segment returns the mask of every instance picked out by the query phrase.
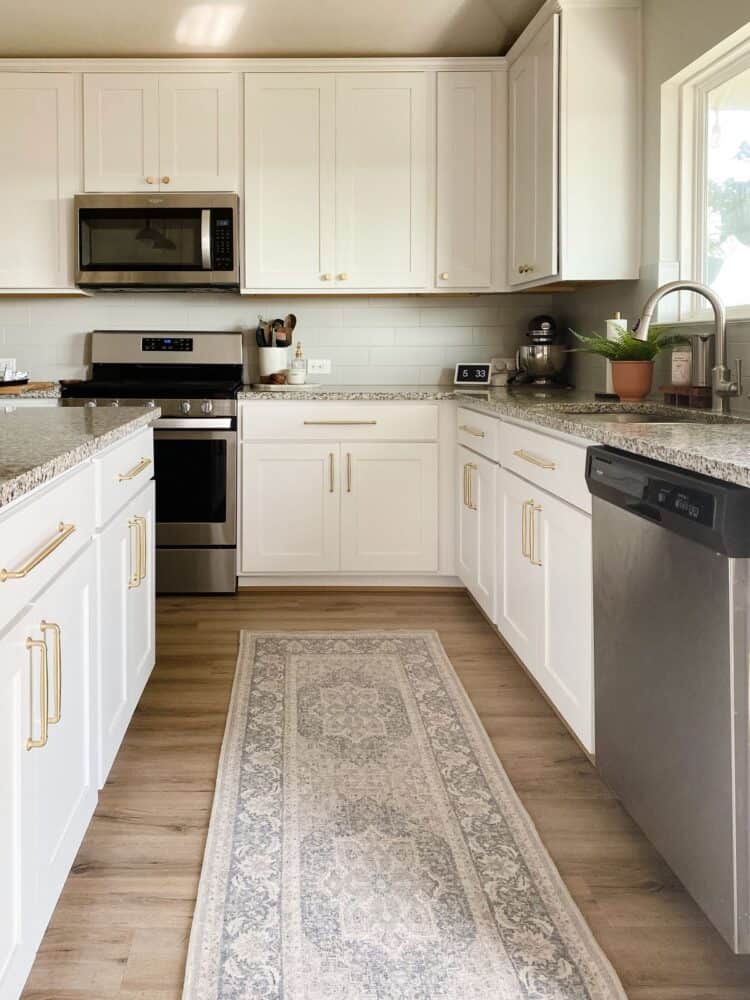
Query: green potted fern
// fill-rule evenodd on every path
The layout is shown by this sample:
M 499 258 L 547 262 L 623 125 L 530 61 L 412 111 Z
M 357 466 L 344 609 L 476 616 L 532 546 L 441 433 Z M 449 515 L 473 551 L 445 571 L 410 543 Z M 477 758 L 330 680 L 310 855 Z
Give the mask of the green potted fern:
M 637 338 L 634 334 L 623 327 L 619 327 L 616 338 L 608 339 L 597 333 L 587 336 L 570 331 L 583 346 L 570 350 L 598 355 L 611 362 L 613 387 L 622 402 L 640 402 L 650 393 L 653 379 L 654 359 L 662 351 L 688 342 L 682 335 L 665 333 L 665 326 L 654 325 L 649 330 L 645 340 Z

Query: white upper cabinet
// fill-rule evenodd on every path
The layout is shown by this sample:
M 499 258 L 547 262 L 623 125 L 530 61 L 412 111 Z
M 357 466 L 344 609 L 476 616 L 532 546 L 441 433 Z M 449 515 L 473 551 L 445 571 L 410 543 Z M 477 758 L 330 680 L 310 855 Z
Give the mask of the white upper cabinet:
M 493 73 L 488 72 L 440 72 L 437 79 L 437 191 L 436 286 L 444 288 L 484 288 L 490 286 L 492 279 L 493 130 L 492 111 Z
M 236 190 L 239 176 L 238 155 L 239 133 L 238 77 L 232 73 L 175 73 L 170 74 L 106 73 L 84 75 L 84 170 L 85 190 L 91 192 L 133 192 L 154 190 L 199 191 Z
M 509 73 L 508 284 L 527 287 L 560 280 L 571 281 L 633 279 L 638 277 L 640 250 L 640 64 L 641 28 L 639 3 L 630 0 L 579 3 L 575 0 L 548 0 L 508 53 Z
M 510 69 L 509 86 L 510 162 L 510 191 L 509 202 L 510 224 L 510 283 L 514 285 L 551 277 L 558 273 L 557 218 L 558 169 L 558 140 L 559 15 L 553 15 Z
M 427 216 L 428 170 L 427 125 L 428 115 L 426 74 L 420 73 L 381 72 L 338 75 L 336 79 L 336 286 L 358 288 L 408 288 L 425 286 L 427 280 Z
M 76 78 L 73 74 L 0 73 L 0 217 L 3 221 L 0 242 L 0 289 L 59 289 L 73 287 L 73 217 L 72 198 L 80 186 L 79 126 L 76 99 Z
M 273 289 L 296 288 L 303 289 L 332 288 L 335 268 L 334 228 L 335 224 L 334 191 L 335 151 L 334 128 L 335 104 L 335 84 L 333 75 L 300 73 L 290 74 L 248 74 L 245 78 L 245 223 L 246 257 L 245 284 L 251 287 Z
M 152 190 L 159 187 L 159 123 L 158 74 L 84 74 L 84 176 L 85 190 L 91 192 L 115 192 Z

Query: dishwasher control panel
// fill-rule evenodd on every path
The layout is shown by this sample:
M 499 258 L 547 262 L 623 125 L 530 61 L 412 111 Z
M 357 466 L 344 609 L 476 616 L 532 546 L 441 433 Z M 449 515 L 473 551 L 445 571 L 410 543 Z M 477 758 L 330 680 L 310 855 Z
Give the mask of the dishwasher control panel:
M 714 496 L 703 491 L 677 486 L 659 479 L 648 477 L 645 491 L 644 500 L 654 504 L 664 510 L 668 510 L 676 515 L 704 525 L 711 526 L 714 522 L 716 501 Z

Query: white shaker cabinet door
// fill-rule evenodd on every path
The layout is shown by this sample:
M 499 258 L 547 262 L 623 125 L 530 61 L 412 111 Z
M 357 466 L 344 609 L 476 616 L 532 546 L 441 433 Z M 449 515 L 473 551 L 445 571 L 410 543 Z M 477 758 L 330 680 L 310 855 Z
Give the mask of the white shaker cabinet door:
M 594 752 L 593 618 L 591 518 L 583 512 L 548 494 L 539 492 L 536 497 L 538 504 L 535 516 L 539 543 L 538 555 L 544 580 L 543 601 L 543 639 L 539 658 L 538 680 L 553 703 L 589 752 Z
M 339 570 L 339 503 L 340 478 L 339 443 L 287 443 L 257 444 L 250 442 L 242 445 L 241 569 L 243 573 L 306 572 L 326 572 Z
M 0 669 L 0 997 L 14 1000 L 20 994 L 32 963 L 38 942 L 32 927 L 34 915 L 33 896 L 36 882 L 33 865 L 35 820 L 31 773 L 33 753 L 27 750 L 27 740 L 33 735 L 39 737 L 39 671 L 44 668 L 38 649 L 28 649 L 26 643 L 31 631 L 31 620 L 27 617 L 0 638 L 3 654 Z M 30 728 L 33 720 L 34 734 Z
M 71 288 L 74 275 L 73 196 L 80 187 L 80 121 L 76 108 L 75 88 L 77 80 L 73 74 L 19 73 L 0 73 L 0 218 L 2 222 L 0 240 L 0 288 Z
M 86 192 L 134 192 L 159 190 L 159 75 L 146 73 L 103 73 L 99 74 L 84 74 L 84 183 Z
M 334 284 L 338 288 L 424 288 L 428 281 L 427 260 L 428 172 L 432 170 L 433 158 L 427 148 L 428 104 L 427 78 L 424 73 L 381 72 L 337 75 L 336 82 L 336 267 Z
M 438 445 L 429 443 L 345 443 L 341 444 L 341 569 L 352 572 L 433 572 L 437 570 L 437 545 Z
M 543 618 L 541 602 L 543 593 L 543 575 L 537 554 L 539 542 L 539 530 L 532 517 L 535 493 L 534 487 L 507 470 L 500 469 L 497 480 L 497 523 L 498 545 L 503 557 L 499 560 L 497 580 L 497 625 L 504 637 L 532 674 L 537 675 Z
M 438 74 L 437 165 L 437 199 L 436 286 L 441 288 L 490 286 L 491 280 L 492 173 L 492 72 L 442 72 Z
M 33 606 L 28 633 L 32 640 L 43 645 L 33 649 L 35 671 L 39 671 L 43 655 L 47 662 L 49 725 L 46 745 L 32 751 L 32 792 L 35 804 L 34 865 L 37 883 L 33 906 L 36 929 L 41 936 L 55 906 L 96 805 L 97 787 L 94 763 L 91 702 L 93 661 L 95 560 L 93 546 L 89 545 L 40 596 Z M 40 706 L 32 711 L 32 718 L 39 718 Z
M 175 73 L 159 76 L 159 175 L 161 190 L 190 191 L 237 191 L 239 178 L 239 77 L 233 73 Z
M 458 543 L 458 562 L 460 578 L 490 620 L 495 621 L 496 561 L 496 484 L 497 466 L 460 445 L 458 449 L 459 500 Z
M 245 75 L 245 285 L 249 288 L 333 289 L 335 282 L 334 219 L 335 147 L 334 129 L 335 99 L 334 75 L 299 73 L 290 74 L 265 73 Z
M 128 565 L 133 568 L 133 585 L 128 587 L 127 604 L 128 692 L 130 712 L 135 708 L 153 668 L 155 660 L 155 485 L 153 480 L 133 501 L 128 509 L 129 543 Z
M 510 220 L 509 281 L 512 286 L 555 276 L 558 272 L 558 248 L 559 18 L 557 13 L 549 19 L 529 45 L 510 68 L 509 81 L 510 170 L 509 205 Z

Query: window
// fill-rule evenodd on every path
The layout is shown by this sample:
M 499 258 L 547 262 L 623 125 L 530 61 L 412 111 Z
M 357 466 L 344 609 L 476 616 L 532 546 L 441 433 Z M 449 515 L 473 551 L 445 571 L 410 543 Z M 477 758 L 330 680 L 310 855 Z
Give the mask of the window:
M 701 281 L 712 287 L 727 305 L 729 317 L 750 317 L 750 23 L 664 84 L 662 90 L 660 192 L 660 282 L 681 278 Z M 698 320 L 707 316 L 705 300 L 687 294 L 680 299 L 678 314 L 664 319 Z

